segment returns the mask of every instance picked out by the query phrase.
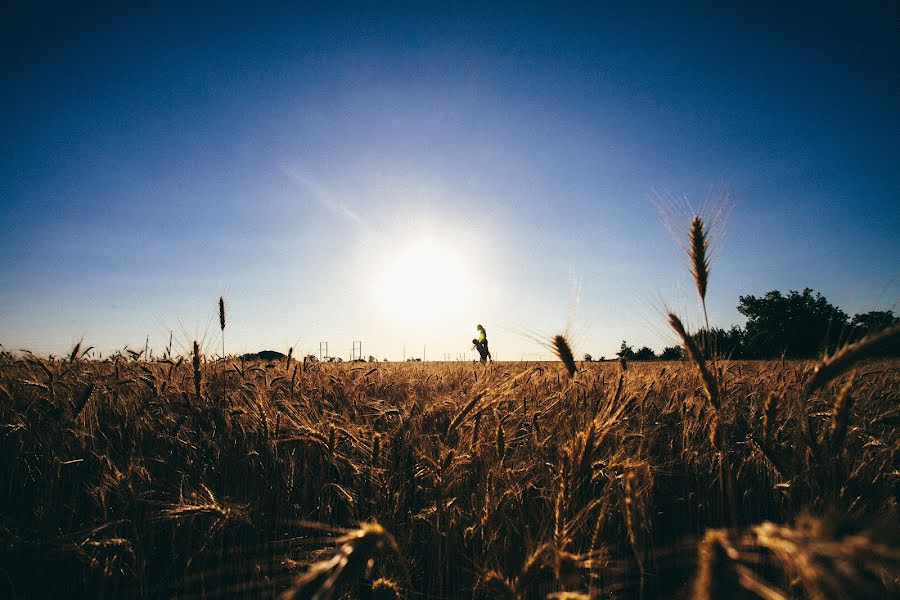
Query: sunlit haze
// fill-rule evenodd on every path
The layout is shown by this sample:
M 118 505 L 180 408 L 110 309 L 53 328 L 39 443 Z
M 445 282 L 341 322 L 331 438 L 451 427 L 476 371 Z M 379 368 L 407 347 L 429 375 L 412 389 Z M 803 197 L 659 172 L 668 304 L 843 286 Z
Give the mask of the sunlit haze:
M 811 287 L 848 312 L 895 308 L 900 290 L 900 116 L 898 9 L 896 3 L 785 6 L 632 8 L 594 3 L 569 8 L 465 5 L 404 9 L 376 4 L 237 9 L 188 5 L 35 7 L 24 3 L 5 13 L 1 27 L 4 92 L 0 97 L 0 345 L 58 355 L 79 340 L 105 353 L 125 346 L 162 352 L 172 332 L 177 352 L 201 338 L 210 352 L 220 351 L 217 298 L 225 297 L 228 319 L 225 335 L 228 353 L 270 349 L 315 355 L 326 340 L 331 355 L 349 358 L 355 340 L 366 357 L 471 360 L 475 323 L 484 323 L 497 360 L 551 358 L 540 340 L 567 329 L 577 354 L 612 357 L 623 340 L 657 349 L 672 343 L 660 306 L 674 307 L 695 324 L 700 318 L 685 256 L 659 219 L 654 197 L 684 197 L 695 206 L 727 194 L 734 206 L 711 268 L 708 303 L 710 323 L 724 327 L 744 321 L 736 309 L 739 295 Z

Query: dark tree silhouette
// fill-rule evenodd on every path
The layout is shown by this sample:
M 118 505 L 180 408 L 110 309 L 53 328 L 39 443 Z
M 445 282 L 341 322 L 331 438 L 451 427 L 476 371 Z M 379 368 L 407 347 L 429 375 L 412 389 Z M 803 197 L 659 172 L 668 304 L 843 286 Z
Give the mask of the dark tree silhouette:
M 623 340 L 619 350 L 616 354 L 617 357 L 626 359 L 627 360 L 633 359 L 635 354 L 632 346 L 627 345 L 626 341 Z
M 814 357 L 834 348 L 847 337 L 848 315 L 829 303 L 825 297 L 806 287 L 801 294 L 793 290 L 786 296 L 774 289 L 761 298 L 750 295 L 740 297 L 738 311 L 747 317 L 745 336 L 746 356 L 756 358 L 776 357 L 782 355 L 792 358 L 803 358 Z
M 655 352 L 647 346 L 642 346 L 639 350 L 635 352 L 633 356 L 633 360 L 641 361 L 642 360 L 652 360 L 656 358 Z
M 682 346 L 668 346 L 670 347 L 665 347 L 659 356 L 660 359 L 665 360 L 682 360 L 684 357 L 684 350 Z

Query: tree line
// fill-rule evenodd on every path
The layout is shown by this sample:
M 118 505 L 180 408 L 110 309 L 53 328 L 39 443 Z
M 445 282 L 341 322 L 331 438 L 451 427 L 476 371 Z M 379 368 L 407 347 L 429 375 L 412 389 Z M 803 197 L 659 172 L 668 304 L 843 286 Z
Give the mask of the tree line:
M 833 351 L 842 344 L 860 339 L 868 334 L 900 322 L 891 310 L 865 312 L 856 314 L 851 318 L 844 311 L 828 302 L 821 294 L 807 288 L 800 292 L 792 290 L 786 295 L 775 289 L 760 297 L 749 295 L 739 297 L 738 311 L 747 318 L 745 327 L 734 325 L 727 329 L 713 327 L 708 330 L 703 328 L 694 334 L 699 346 L 709 355 L 734 359 L 793 358 L 814 358 Z M 624 340 L 616 357 L 626 360 L 649 360 L 653 359 L 676 360 L 684 358 L 683 346 L 668 346 L 659 355 L 646 345 L 636 350 Z M 900 344 L 895 344 L 884 353 L 889 356 L 900 356 Z M 584 360 L 593 360 L 588 353 Z

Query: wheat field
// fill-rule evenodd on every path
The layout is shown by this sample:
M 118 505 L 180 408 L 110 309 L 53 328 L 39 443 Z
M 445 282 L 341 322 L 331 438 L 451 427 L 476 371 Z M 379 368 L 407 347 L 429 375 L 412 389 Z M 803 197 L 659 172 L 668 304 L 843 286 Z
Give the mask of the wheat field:
M 0 355 L 0 597 L 205 598 L 797 598 L 896 598 L 900 566 L 897 525 L 899 374 L 895 360 L 853 362 L 829 373 L 813 362 L 718 362 L 712 367 L 717 399 L 712 403 L 703 377 L 692 362 L 600 363 L 556 363 L 415 363 L 343 364 L 206 360 L 199 355 L 152 361 L 122 356 L 100 361 L 86 360 L 77 349 L 64 360 Z

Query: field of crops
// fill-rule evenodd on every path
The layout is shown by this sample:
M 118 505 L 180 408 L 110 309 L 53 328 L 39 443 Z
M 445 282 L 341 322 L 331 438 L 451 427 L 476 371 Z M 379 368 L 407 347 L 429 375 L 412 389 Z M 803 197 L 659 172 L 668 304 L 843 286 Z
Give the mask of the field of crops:
M 900 591 L 900 542 L 897 525 L 900 371 L 896 361 L 796 362 L 707 362 L 705 375 L 692 362 L 578 363 L 572 377 L 563 363 L 303 364 L 205 360 L 200 356 L 150 362 L 122 357 L 102 361 L 86 360 L 76 351 L 62 361 L 0 355 L 0 597 L 207 598 L 241 597 L 482 598 L 892 598 Z

